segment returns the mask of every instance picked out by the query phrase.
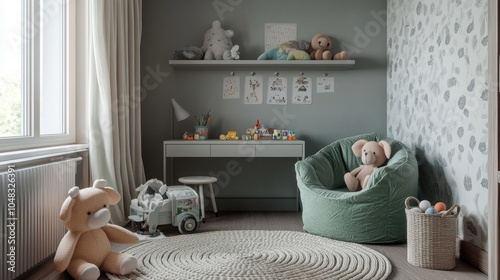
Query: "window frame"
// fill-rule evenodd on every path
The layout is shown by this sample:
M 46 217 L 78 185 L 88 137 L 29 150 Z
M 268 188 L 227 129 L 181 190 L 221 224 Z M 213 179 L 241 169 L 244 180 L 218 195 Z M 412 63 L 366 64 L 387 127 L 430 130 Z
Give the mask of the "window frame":
M 39 72 L 40 66 L 34 54 L 40 47 L 40 39 L 39 37 L 34 40 L 30 40 L 29 45 L 22 52 L 27 52 L 25 56 L 27 61 L 22 61 L 29 64 L 29 70 L 22 73 L 23 84 L 28 87 L 25 89 L 30 92 L 23 102 L 23 117 L 27 119 L 23 123 L 29 135 L 0 138 L 0 152 L 9 152 L 26 149 L 61 145 L 74 144 L 76 131 L 75 126 L 75 112 L 76 54 L 76 0 L 58 0 L 57 2 L 64 3 L 67 23 L 66 30 L 66 67 L 65 71 L 66 77 L 66 90 L 67 94 L 65 97 L 66 115 L 65 126 L 66 133 L 62 134 L 46 135 L 40 135 L 40 125 L 39 121 L 40 115 L 40 74 Z M 26 23 L 32 25 L 28 28 L 35 28 L 41 23 L 35 22 L 35 13 L 40 10 L 40 1 L 36 0 L 29 0 L 22 3 L 25 9 L 29 9 L 29 13 L 23 15 L 24 20 L 22 21 L 23 30 L 26 30 Z

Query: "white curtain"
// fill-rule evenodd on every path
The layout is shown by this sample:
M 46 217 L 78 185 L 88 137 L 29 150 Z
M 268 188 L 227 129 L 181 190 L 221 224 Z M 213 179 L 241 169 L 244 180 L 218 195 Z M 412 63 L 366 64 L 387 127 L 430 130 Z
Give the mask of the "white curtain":
M 104 179 L 122 195 L 121 201 L 110 209 L 112 216 L 112 221 L 116 224 L 122 225 L 127 224 L 131 199 L 136 195 L 135 188 L 144 183 L 145 179 L 141 150 L 140 87 L 140 47 L 142 23 L 142 0 L 91 0 L 89 4 L 89 26 L 90 48 L 89 79 L 89 160 L 92 182 L 96 179 Z

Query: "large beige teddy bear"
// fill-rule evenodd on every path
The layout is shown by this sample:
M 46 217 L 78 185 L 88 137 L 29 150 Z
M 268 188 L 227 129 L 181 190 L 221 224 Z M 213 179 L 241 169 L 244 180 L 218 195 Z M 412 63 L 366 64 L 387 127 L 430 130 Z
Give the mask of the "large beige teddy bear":
M 120 199 L 120 194 L 112 188 L 108 186 L 106 180 L 95 180 L 93 187 L 81 189 L 74 187 L 68 192 L 69 196 L 63 203 L 60 213 L 60 218 L 68 231 L 60 242 L 54 258 L 55 269 L 59 272 L 67 270 L 74 279 L 98 279 L 101 270 L 107 272 L 123 275 L 130 273 L 137 267 L 137 259 L 129 254 L 112 252 L 110 242 L 123 243 L 137 243 L 139 238 L 129 231 L 119 226 L 107 223 L 111 217 L 108 207 L 117 203 Z
M 386 160 L 390 158 L 391 152 L 391 147 L 389 143 L 383 140 L 377 143 L 376 141 L 369 141 L 362 139 L 355 142 L 351 147 L 356 157 L 360 157 L 363 164 L 344 175 L 344 180 L 347 186 L 350 191 L 356 191 L 365 188 L 372 173 L 380 166 L 384 164 Z
M 235 35 L 233 30 L 226 30 L 222 29 L 220 21 L 216 20 L 212 22 L 212 28 L 206 31 L 204 35 L 204 40 L 203 44 L 201 48 L 204 53 L 204 60 L 230 60 L 239 59 L 239 45 L 233 45 L 231 38 Z

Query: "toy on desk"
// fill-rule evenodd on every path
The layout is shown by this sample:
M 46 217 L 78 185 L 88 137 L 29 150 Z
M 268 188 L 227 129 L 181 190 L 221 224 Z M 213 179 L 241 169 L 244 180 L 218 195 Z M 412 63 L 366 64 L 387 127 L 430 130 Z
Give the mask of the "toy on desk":
M 157 229 L 158 225 L 172 224 L 173 226 L 177 226 L 181 233 L 191 233 L 195 231 L 199 222 L 201 221 L 199 203 L 199 197 L 195 191 L 191 188 L 186 186 L 175 186 L 167 187 L 162 181 L 155 179 L 151 179 L 136 189 L 139 193 L 138 197 L 131 202 L 129 219 L 132 221 L 132 229 L 139 234 L 154 236 L 161 234 Z
M 250 135 L 251 139 L 257 140 L 262 139 L 262 136 L 265 135 L 269 134 L 268 129 L 267 129 L 261 124 L 259 120 L 257 120 L 254 127 L 252 128 L 248 128 L 245 133 L 246 135 Z
M 239 136 L 238 138 L 237 133 L 236 131 L 228 131 L 228 133 L 226 134 L 221 134 L 219 138 L 221 140 L 239 140 Z
M 283 139 L 281 137 L 281 130 L 277 129 L 276 128 L 273 132 L 273 140 L 279 140 Z
M 252 135 L 247 134 L 243 134 L 245 135 L 242 135 L 242 140 L 247 141 L 252 140 Z

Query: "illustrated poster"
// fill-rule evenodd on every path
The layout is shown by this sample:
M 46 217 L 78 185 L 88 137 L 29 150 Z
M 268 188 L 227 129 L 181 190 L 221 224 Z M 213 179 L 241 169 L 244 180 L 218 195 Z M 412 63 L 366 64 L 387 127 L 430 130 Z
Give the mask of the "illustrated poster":
M 333 93 L 334 91 L 334 78 L 332 77 L 317 77 L 316 88 L 318 93 Z
M 238 76 L 233 76 L 231 77 L 225 77 L 223 81 L 223 99 L 240 99 L 240 77 Z
M 266 23 L 265 26 L 264 39 L 265 45 L 264 47 L 266 51 L 275 47 L 287 41 L 293 40 L 297 40 L 297 23 Z
M 262 104 L 263 102 L 263 81 L 262 76 L 248 76 L 245 78 L 244 95 L 244 104 Z
M 287 97 L 288 93 L 287 88 L 287 79 L 282 77 L 271 77 L 273 78 L 269 78 L 267 92 L 267 104 L 286 105 L 287 103 Z
M 311 78 L 303 76 L 298 76 L 300 77 L 294 77 L 293 79 L 292 94 L 292 103 L 295 104 L 312 104 L 312 99 Z

